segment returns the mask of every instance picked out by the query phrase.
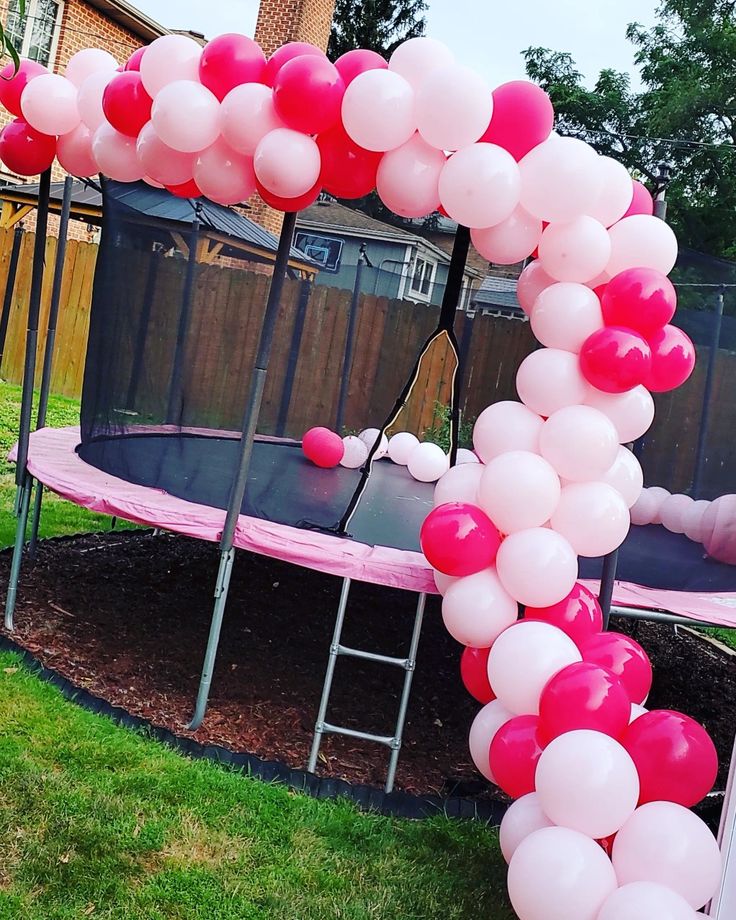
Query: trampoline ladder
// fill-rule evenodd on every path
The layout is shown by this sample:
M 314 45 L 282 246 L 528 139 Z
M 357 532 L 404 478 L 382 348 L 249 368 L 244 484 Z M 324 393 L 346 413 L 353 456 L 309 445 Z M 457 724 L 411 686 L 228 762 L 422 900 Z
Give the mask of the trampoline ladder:
M 352 580 L 345 578 L 343 584 L 328 661 L 310 756 L 307 769 L 311 774 L 315 772 L 322 740 L 325 734 L 337 734 L 384 745 L 390 749 L 388 773 L 384 789 L 387 794 L 393 789 L 414 672 L 426 601 L 426 594 L 419 594 L 408 657 L 398 658 L 347 647 L 340 642 Z M 404 670 L 404 681 L 394 733 L 390 736 L 379 735 L 335 725 L 326 721 L 328 707 L 337 659 L 342 656 L 361 659 L 394 666 Z

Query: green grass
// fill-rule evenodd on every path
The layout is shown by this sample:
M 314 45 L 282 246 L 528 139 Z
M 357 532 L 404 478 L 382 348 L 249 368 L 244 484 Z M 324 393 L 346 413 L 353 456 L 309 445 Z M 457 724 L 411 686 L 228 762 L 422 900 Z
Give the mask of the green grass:
M 702 631 L 712 636 L 736 651 L 736 629 L 722 628 L 707 628 Z
M 0 920 L 80 920 L 87 917 L 121 920 L 390 920 L 475 920 L 479 917 L 508 920 L 513 917 L 505 896 L 505 872 L 495 832 L 478 824 L 437 819 L 412 823 L 359 813 L 348 803 L 319 802 L 204 762 L 190 762 L 160 745 L 71 705 L 53 688 L 37 680 L 11 655 L 0 653 Z

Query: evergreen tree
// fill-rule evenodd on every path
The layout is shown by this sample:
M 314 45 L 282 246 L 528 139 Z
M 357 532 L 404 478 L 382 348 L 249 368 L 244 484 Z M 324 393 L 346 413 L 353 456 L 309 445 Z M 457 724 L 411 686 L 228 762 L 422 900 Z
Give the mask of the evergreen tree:
M 361 48 L 372 50 L 386 57 L 402 42 L 424 34 L 426 23 L 423 13 L 428 9 L 425 0 L 337 0 L 336 4 L 328 50 L 329 57 L 333 60 L 350 50 Z

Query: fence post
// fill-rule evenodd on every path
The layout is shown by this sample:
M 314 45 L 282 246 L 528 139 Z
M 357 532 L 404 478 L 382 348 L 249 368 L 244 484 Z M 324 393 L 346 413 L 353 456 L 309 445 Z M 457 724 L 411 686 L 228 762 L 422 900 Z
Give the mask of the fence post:
M 4 299 L 0 321 L 0 367 L 2 363 L 14 292 L 20 251 L 24 231 L 22 222 L 19 222 L 14 231 L 12 248 L 7 277 Z
M 714 324 L 706 373 L 703 396 L 701 415 L 701 423 L 699 429 L 693 478 L 691 488 L 692 497 L 699 498 L 706 459 L 707 439 L 710 417 L 711 401 L 717 360 L 719 348 L 724 308 L 724 295 L 725 287 L 722 286 L 717 296 Z

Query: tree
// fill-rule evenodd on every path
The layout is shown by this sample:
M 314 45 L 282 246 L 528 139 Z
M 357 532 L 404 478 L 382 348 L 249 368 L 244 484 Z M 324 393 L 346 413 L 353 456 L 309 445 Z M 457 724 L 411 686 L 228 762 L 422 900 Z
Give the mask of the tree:
M 422 14 L 428 9 L 425 0 L 337 0 L 328 49 L 329 56 L 333 60 L 350 50 L 362 48 L 371 50 L 388 57 L 398 44 L 409 39 L 423 36 L 427 22 Z
M 559 116 L 562 131 L 585 139 L 601 152 L 612 155 L 653 183 L 658 162 L 665 161 L 672 165 L 673 180 L 668 193 L 670 218 L 684 246 L 719 256 L 736 259 L 736 17 L 734 0 L 661 0 L 657 24 L 649 30 L 632 23 L 626 34 L 635 47 L 644 87 L 640 93 L 632 90 L 628 75 L 609 70 L 602 71 L 593 90 L 586 89 L 570 55 L 541 48 L 529 48 L 525 54 L 528 75 L 549 90 Z

